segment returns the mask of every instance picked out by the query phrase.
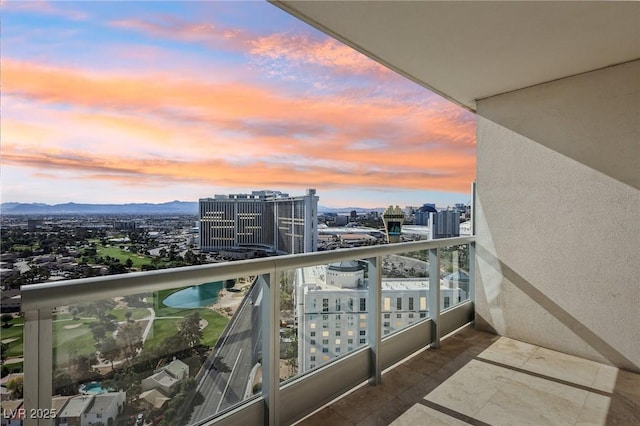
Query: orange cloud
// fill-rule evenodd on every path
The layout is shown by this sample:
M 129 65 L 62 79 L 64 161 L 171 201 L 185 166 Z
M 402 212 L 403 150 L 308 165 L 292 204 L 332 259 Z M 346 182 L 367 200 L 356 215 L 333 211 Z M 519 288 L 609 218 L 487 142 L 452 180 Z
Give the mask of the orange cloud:
M 302 98 L 256 84 L 224 83 L 167 75 L 133 76 L 56 67 L 2 59 L 2 85 L 4 94 L 23 100 L 26 109 L 11 111 L 3 117 L 2 151 L 3 161 L 13 165 L 40 169 L 73 170 L 88 179 L 117 179 L 123 181 L 182 180 L 240 186 L 298 186 L 411 188 L 466 192 L 475 172 L 475 125 L 469 113 L 461 112 L 443 102 L 435 102 L 428 108 L 398 101 L 330 94 L 311 98 Z M 48 133 L 46 155 L 32 153 L 43 131 Z M 19 120 L 11 115 L 21 115 Z
M 258 37 L 248 42 L 251 46 L 249 53 L 253 55 L 262 56 L 274 59 L 282 58 L 296 63 L 300 62 L 334 68 L 339 73 L 345 72 L 361 74 L 378 75 L 386 75 L 392 71 L 375 62 L 353 49 L 333 39 L 315 40 L 303 34 L 292 35 L 280 34 L 273 34 L 262 37 Z
M 45 155 L 38 153 L 21 152 L 10 147 L 3 152 L 3 162 L 8 165 L 29 166 L 42 170 L 54 171 L 59 170 L 77 172 L 79 179 L 118 180 L 132 186 L 165 180 L 203 183 L 226 186 L 278 187 L 284 186 L 305 188 L 310 184 L 327 189 L 340 188 L 390 188 L 423 189 L 434 186 L 451 188 L 463 192 L 468 190 L 469 181 L 455 174 L 447 173 L 438 174 L 421 170 L 405 171 L 372 170 L 359 173 L 343 173 L 340 169 L 314 166 L 298 168 L 280 164 L 270 164 L 263 161 L 257 161 L 239 167 L 221 160 L 212 161 L 184 162 L 167 159 L 136 159 L 124 157 L 114 157 L 107 159 L 100 157 L 92 157 L 84 153 L 68 153 L 64 155 Z
M 116 20 L 109 22 L 109 26 L 127 29 L 150 35 L 154 37 L 175 40 L 179 40 L 185 42 L 198 42 L 214 48 L 225 48 L 235 50 L 245 50 L 247 44 L 254 36 L 245 31 L 234 29 L 225 28 L 213 23 L 189 23 L 170 16 L 157 17 L 155 22 L 135 19 L 130 19 Z

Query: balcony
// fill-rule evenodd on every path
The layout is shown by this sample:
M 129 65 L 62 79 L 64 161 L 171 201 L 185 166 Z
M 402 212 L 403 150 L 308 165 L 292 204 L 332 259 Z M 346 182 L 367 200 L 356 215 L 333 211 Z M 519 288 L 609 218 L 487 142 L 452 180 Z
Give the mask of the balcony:
M 48 413 L 55 413 L 60 424 L 72 424 L 78 417 L 90 415 L 99 398 L 125 399 L 127 404 L 107 416 L 117 425 L 141 410 L 146 420 L 171 424 L 197 424 L 213 421 L 223 424 L 291 424 L 363 382 L 380 383 L 382 370 L 422 348 L 439 346 L 439 337 L 473 321 L 473 297 L 474 237 L 460 237 L 200 266 L 27 286 L 23 287 L 25 375 L 24 412 L 44 413 L 42 418 L 25 418 L 25 424 L 50 424 Z M 244 277 L 244 297 L 238 299 L 235 313 L 226 327 L 215 329 L 221 306 L 215 303 L 207 289 L 210 285 Z M 222 291 L 229 297 L 241 296 L 236 289 Z M 211 305 L 220 308 L 216 313 L 207 307 Z
M 259 317 L 245 327 L 259 332 L 261 376 L 262 390 L 221 398 L 207 405 L 195 423 L 213 421 L 219 424 L 292 424 L 345 393 L 370 382 L 315 415 L 338 424 L 403 421 L 432 416 L 444 422 L 577 424 L 586 419 L 595 424 L 638 424 L 638 373 L 640 369 L 639 251 L 640 175 L 638 104 L 640 60 L 637 19 L 640 3 L 630 2 L 276 2 L 277 5 L 420 84 L 478 113 L 476 237 L 295 256 L 26 288 L 23 296 L 25 316 L 25 407 L 49 409 L 54 385 L 54 308 L 143 293 L 148 294 L 230 278 L 257 276 L 261 295 L 242 303 L 239 310 L 262 306 Z M 281 355 L 280 322 L 291 320 L 290 309 L 281 306 L 293 300 L 287 280 L 296 269 L 355 260 L 367 264 L 366 308 L 361 314 L 364 343 L 342 353 L 342 338 L 325 362 L 309 353 L 308 368 L 285 363 L 290 355 Z M 383 256 L 428 251 L 422 260 L 429 270 L 428 317 L 385 334 L 385 310 Z M 445 309 L 442 297 L 440 251 L 451 245 L 469 245 L 469 299 Z M 224 378 L 203 391 L 203 397 L 233 388 L 230 372 L 245 363 L 238 351 L 223 356 L 223 364 L 216 363 L 216 350 L 248 333 L 235 331 L 222 336 L 199 372 Z M 482 408 L 454 401 L 449 396 L 478 400 L 472 391 L 482 389 L 478 384 L 495 383 Z M 440 342 L 440 338 L 472 321 L 477 332 L 465 330 Z M 49 424 L 49 419 L 26 419 L 25 424 Z M 560 408 L 555 404 L 565 396 L 571 403 Z M 323 300 L 319 300 L 317 315 L 323 315 Z M 362 406 L 368 397 L 380 404 Z M 544 393 L 555 395 L 555 402 L 541 397 Z M 320 363 L 311 368 L 311 355 Z M 302 420 L 312 425 L 319 417 Z M 404 358 L 425 349 L 409 361 Z M 293 374 L 281 382 L 290 367 Z M 367 417 L 361 407 L 372 409 Z
M 582 425 L 635 424 L 640 423 L 640 375 L 602 364 L 477 330 L 468 326 L 443 339 L 440 350 L 427 349 L 384 372 L 381 386 L 363 386 L 327 406 L 300 422 L 299 426 L 327 425 L 345 425 L 490 424 L 578 424 Z
M 257 277 L 228 326 L 197 372 L 192 371 L 200 401 L 193 403 L 193 410 L 173 419 L 171 424 L 291 424 L 301 420 L 301 424 L 415 424 L 419 421 L 482 424 L 552 423 L 634 424 L 640 421 L 640 375 L 472 328 L 474 283 L 446 282 L 451 271 L 466 271 L 473 277 L 475 244 L 473 236 L 235 262 L 23 287 L 23 308 L 25 312 L 25 410 L 48 414 L 53 406 L 70 417 L 55 395 L 62 385 L 51 372 L 70 365 L 65 361 L 65 335 L 79 325 L 68 317 L 69 307 L 143 294 L 153 299 L 167 290 L 248 275 Z M 328 294 L 340 294 L 345 305 L 339 309 L 319 304 L 314 311 L 310 304 L 298 303 L 297 340 L 317 338 L 303 323 L 339 312 L 355 312 L 356 322 L 363 321 L 364 342 L 340 353 L 333 353 L 327 361 L 304 367 L 305 345 L 298 345 L 293 356 L 282 350 L 281 325 L 291 319 L 286 291 L 300 303 L 302 295 L 319 295 L 318 301 L 330 299 Z M 315 287 L 305 292 L 302 271 L 318 276 L 317 268 L 330 264 L 343 264 L 357 259 L 366 265 L 366 284 L 358 290 L 344 289 L 332 292 Z M 398 282 L 389 276 L 399 274 L 389 265 L 399 260 L 418 263 L 404 266 L 404 272 L 422 265 L 425 277 L 416 295 L 425 294 L 429 306 L 420 306 L 418 295 L 407 313 L 399 314 L 401 301 L 388 289 Z M 146 376 L 137 392 L 149 395 L 148 381 L 164 382 L 163 395 L 176 395 L 165 387 L 179 382 L 179 374 L 170 373 L 171 364 L 192 365 L 190 349 L 174 348 L 175 352 L 158 355 L 174 359 L 159 370 L 152 367 L 138 377 Z M 153 350 L 149 336 L 137 351 L 115 362 L 118 370 L 141 373 L 125 365 Z M 185 319 L 174 316 L 163 319 L 162 308 L 156 301 L 148 307 L 157 325 L 160 320 L 175 328 Z M 328 329 L 346 341 L 348 331 L 361 328 L 338 322 Z M 347 298 L 354 290 L 366 295 L 363 309 L 349 307 Z M 390 330 L 385 318 L 415 314 L 415 321 L 398 323 L 398 328 Z M 444 308 L 445 294 L 454 287 L 461 291 L 460 301 Z M 50 424 L 51 419 L 25 418 L 25 424 Z M 249 393 L 256 381 L 256 371 L 260 371 L 261 391 Z M 293 286 L 286 285 L 290 270 L 299 272 Z M 150 320 L 135 309 L 131 321 Z M 126 416 L 113 416 L 114 425 L 126 422 Z M 140 398 L 129 395 L 128 402 L 140 407 Z M 102 371 L 108 373 L 114 366 L 103 360 Z M 73 424 L 58 413 L 59 424 Z M 168 406 L 146 412 L 164 413 Z M 149 321 L 146 328 L 158 332 L 166 327 L 149 328 Z M 426 308 L 424 318 L 420 318 L 420 308 Z M 318 340 L 322 329 L 318 320 Z

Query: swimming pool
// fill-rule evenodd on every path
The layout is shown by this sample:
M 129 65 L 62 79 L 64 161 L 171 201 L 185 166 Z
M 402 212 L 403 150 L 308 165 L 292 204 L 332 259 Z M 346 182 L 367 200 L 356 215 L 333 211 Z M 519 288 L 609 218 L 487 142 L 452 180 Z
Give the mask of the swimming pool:
M 166 306 L 174 308 L 198 308 L 210 305 L 217 302 L 219 292 L 223 287 L 223 282 L 218 281 L 190 287 L 177 291 L 164 299 L 162 303 Z
M 84 384 L 79 387 L 79 392 L 82 394 L 100 394 L 105 393 L 111 391 L 111 389 L 105 388 L 102 387 L 102 383 L 100 382 L 95 381 L 88 383 Z

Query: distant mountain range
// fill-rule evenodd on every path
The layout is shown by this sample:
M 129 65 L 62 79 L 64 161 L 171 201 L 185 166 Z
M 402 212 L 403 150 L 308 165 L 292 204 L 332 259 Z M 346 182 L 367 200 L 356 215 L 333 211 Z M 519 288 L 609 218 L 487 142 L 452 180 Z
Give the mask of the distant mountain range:
M 140 215 L 175 214 L 181 214 L 198 215 L 198 202 L 172 201 L 171 202 L 155 204 L 151 203 L 105 204 L 90 204 L 68 203 L 51 205 L 42 203 L 19 203 L 9 202 L 0 204 L 0 214 L 5 215 L 82 215 L 105 214 Z M 354 210 L 359 213 L 368 212 L 373 210 L 382 211 L 385 209 L 367 209 L 356 207 L 334 208 L 318 206 L 319 213 L 347 213 Z
M 68 203 L 51 205 L 40 203 L 1 203 L 0 208 L 1 215 L 78 215 L 103 214 L 150 215 L 159 214 L 198 214 L 198 202 L 191 202 L 174 201 L 160 204 L 146 203 L 110 204 L 90 204 Z

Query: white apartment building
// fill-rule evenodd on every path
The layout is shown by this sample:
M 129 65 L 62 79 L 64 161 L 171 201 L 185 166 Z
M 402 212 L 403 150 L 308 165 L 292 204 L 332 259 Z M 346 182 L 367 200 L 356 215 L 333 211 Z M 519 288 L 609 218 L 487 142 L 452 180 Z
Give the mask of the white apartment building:
M 120 392 L 113 392 L 95 395 L 92 402 L 86 411 L 83 413 L 81 425 L 84 426 L 103 426 L 114 425 L 117 416 L 123 412 L 126 402 L 126 393 L 122 391 Z
M 113 425 L 118 415 L 122 413 L 125 407 L 126 401 L 126 392 L 120 391 L 118 392 L 110 392 L 99 394 L 85 395 L 81 395 L 70 398 L 64 405 L 61 411 L 56 414 L 55 424 L 62 426 L 86 426 Z
M 365 276 L 366 264 L 356 261 L 349 261 L 329 265 L 298 269 L 296 273 L 296 306 L 298 329 L 298 355 L 300 372 L 308 371 L 334 358 L 367 344 L 368 298 L 368 282 Z M 429 283 L 428 278 L 382 278 L 382 329 L 383 337 L 412 324 L 428 316 L 428 299 Z M 467 292 L 452 280 L 441 280 L 441 306 L 445 309 L 467 299 Z
M 261 246 L 283 254 L 292 254 L 317 251 L 317 213 L 318 197 L 313 189 L 308 189 L 305 196 L 293 196 L 277 191 L 254 191 L 250 194 L 217 195 L 213 198 L 204 198 L 199 200 L 200 229 L 200 247 L 203 252 L 208 252 L 241 247 Z

